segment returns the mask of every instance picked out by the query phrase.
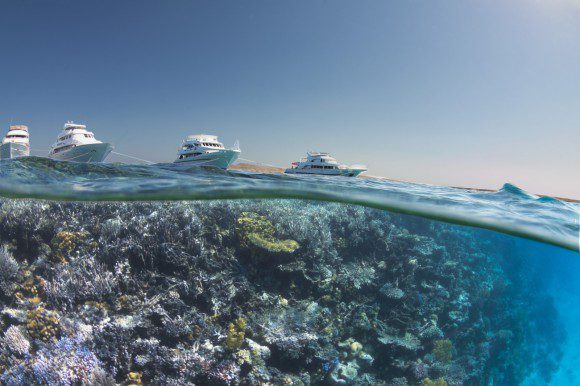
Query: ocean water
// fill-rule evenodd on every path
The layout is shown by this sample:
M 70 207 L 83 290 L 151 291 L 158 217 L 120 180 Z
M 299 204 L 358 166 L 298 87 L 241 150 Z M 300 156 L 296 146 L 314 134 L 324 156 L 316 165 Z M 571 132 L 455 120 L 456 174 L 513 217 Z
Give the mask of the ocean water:
M 181 172 L 168 165 L 139 166 L 74 164 L 32 157 L 0 163 L 0 382 L 10 385 L 30 384 L 293 385 L 580 385 L 580 359 L 579 204 L 531 195 L 509 183 L 493 193 L 371 179 L 273 175 L 194 168 Z

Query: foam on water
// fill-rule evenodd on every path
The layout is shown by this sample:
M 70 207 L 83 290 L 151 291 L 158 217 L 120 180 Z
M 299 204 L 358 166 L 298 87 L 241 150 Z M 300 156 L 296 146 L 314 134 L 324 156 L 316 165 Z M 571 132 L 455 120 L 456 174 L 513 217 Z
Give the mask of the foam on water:
M 178 170 L 171 164 L 146 165 L 87 164 L 53 161 L 45 158 L 30 157 L 19 159 L 0 161 L 0 195 L 9 198 L 23 198 L 82 201 L 206 200 L 223 199 L 274 198 L 309 199 L 361 205 L 453 223 L 489 229 L 579 251 L 579 221 L 580 205 L 546 197 L 538 197 L 528 193 L 511 184 L 506 184 L 497 193 L 375 179 L 267 174 L 233 171 L 224 171 L 208 168 L 192 168 L 188 170 Z

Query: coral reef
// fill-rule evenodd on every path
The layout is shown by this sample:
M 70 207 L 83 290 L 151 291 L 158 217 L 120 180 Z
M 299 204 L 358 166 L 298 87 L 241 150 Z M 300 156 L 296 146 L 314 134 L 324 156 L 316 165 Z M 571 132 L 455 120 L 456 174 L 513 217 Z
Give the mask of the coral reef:
M 434 343 L 433 354 L 437 360 L 443 363 L 449 363 L 452 358 L 452 350 L 453 348 L 452 343 L 448 338 L 443 340 L 436 340 Z
M 228 329 L 227 336 L 225 342 L 225 347 L 231 350 L 236 350 L 240 348 L 243 343 L 245 338 L 246 320 L 240 317 L 241 318 L 236 319 L 235 323 L 230 323 Z
M 0 199 L 0 382 L 9 385 L 32 384 L 82 384 L 317 385 L 518 385 L 532 372 L 538 373 L 547 384 L 558 363 L 562 329 L 556 318 L 549 292 L 543 292 L 525 258 L 517 254 L 507 236 L 349 205 L 285 200 L 134 203 L 67 203 Z
M 237 221 L 238 229 L 241 235 L 242 243 L 247 246 L 254 246 L 272 252 L 277 252 L 292 253 L 300 246 L 295 240 L 283 240 L 275 238 L 275 229 L 271 221 L 264 216 L 253 213 L 243 212 Z
M 18 262 L 14 258 L 8 250 L 7 246 L 2 246 L 0 249 L 0 293 L 2 293 L 6 296 L 10 296 L 14 288 L 14 284 L 19 268 Z

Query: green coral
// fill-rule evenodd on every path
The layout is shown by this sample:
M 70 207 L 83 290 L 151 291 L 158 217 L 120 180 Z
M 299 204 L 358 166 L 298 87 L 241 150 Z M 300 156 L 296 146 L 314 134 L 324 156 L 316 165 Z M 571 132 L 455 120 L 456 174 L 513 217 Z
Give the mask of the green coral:
M 275 237 L 275 228 L 271 221 L 264 216 L 249 212 L 243 212 L 237 221 L 237 229 L 241 236 L 242 242 L 246 247 L 257 247 L 275 253 L 292 253 L 299 248 L 298 242 L 291 240 L 282 240 Z
M 443 340 L 439 340 L 435 341 L 434 347 L 432 352 L 436 359 L 441 362 L 446 363 L 450 362 L 452 358 L 452 353 L 453 347 L 452 343 L 448 338 Z
M 240 348 L 244 341 L 245 337 L 246 321 L 244 318 L 240 317 L 235 320 L 235 323 L 229 323 L 228 331 L 225 343 L 225 347 L 231 350 L 236 350 Z
M 443 378 L 439 378 L 435 380 L 434 381 L 429 378 L 423 379 L 422 386 L 448 386 L 448 384 Z

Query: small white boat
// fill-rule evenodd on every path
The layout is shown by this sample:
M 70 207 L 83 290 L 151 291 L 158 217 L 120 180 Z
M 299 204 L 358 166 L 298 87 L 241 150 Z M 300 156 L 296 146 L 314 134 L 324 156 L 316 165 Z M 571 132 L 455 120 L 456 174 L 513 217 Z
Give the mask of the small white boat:
M 213 135 L 199 134 L 189 136 L 183 142 L 178 151 L 178 157 L 173 163 L 186 167 L 195 166 L 209 166 L 223 169 L 227 169 L 231 164 L 237 160 L 241 152 L 237 143 L 231 149 L 226 149 L 222 143 L 218 141 L 218 137 Z
M 340 176 L 355 177 L 368 169 L 365 166 L 361 165 L 346 166 L 338 163 L 337 160 L 328 153 L 316 152 L 308 152 L 306 158 L 302 158 L 299 162 L 293 162 L 291 168 L 286 169 L 284 173 L 293 174 L 308 174 L 319 175 Z
M 59 160 L 79 162 L 102 162 L 109 154 L 113 150 L 113 146 L 109 143 L 104 143 L 95 139 L 93 132 L 88 131 L 85 125 L 76 124 L 69 121 L 64 126 L 63 130 L 57 138 L 57 142 L 53 144 L 49 153 L 48 157 L 52 159 Z
M 30 151 L 28 127 L 24 125 L 12 125 L 4 138 L 0 147 L 0 159 L 8 159 L 22 157 L 30 156 Z

